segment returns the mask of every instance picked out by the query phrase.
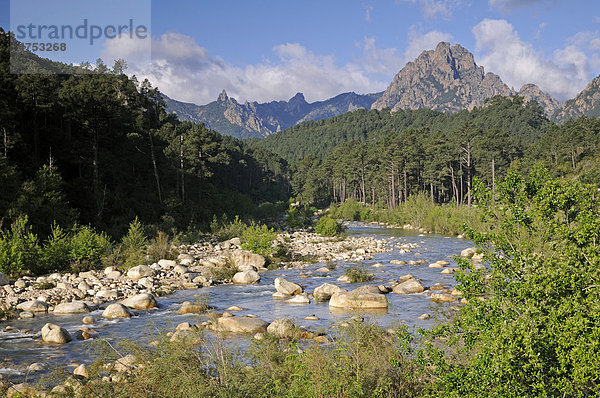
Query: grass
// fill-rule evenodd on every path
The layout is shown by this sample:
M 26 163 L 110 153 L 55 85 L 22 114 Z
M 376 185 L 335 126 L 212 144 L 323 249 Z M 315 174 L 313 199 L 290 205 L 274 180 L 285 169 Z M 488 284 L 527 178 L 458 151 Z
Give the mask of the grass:
M 362 221 L 374 221 L 397 225 L 409 224 L 416 228 L 422 228 L 431 232 L 446 235 L 454 235 L 463 234 L 463 225 L 468 225 L 472 228 L 477 229 L 481 226 L 480 212 L 476 207 L 458 206 L 454 204 L 446 204 L 440 205 L 432 203 L 430 199 L 424 195 L 420 194 L 411 196 L 406 202 L 391 210 L 386 208 L 364 206 L 353 200 L 349 200 L 339 206 L 332 206 L 330 212 L 333 217 Z
M 421 395 L 427 379 L 423 377 L 415 377 L 417 370 L 411 358 L 411 335 L 404 329 L 398 329 L 393 335 L 373 324 L 352 320 L 347 327 L 334 330 L 331 344 L 321 345 L 307 341 L 283 341 L 267 335 L 260 341 L 253 341 L 251 348 L 243 353 L 236 352 L 220 339 L 206 338 L 200 330 L 191 330 L 188 342 L 171 342 L 164 333 L 155 338 L 156 346 L 144 346 L 132 341 L 115 347 L 104 344 L 103 355 L 94 365 L 89 367 L 91 378 L 82 382 L 77 392 L 82 396 L 107 397 L 249 397 L 409 397 Z M 104 365 L 126 354 L 133 354 L 141 367 L 131 373 L 123 373 L 112 382 L 101 382 L 101 377 L 116 374 Z
M 344 269 L 344 275 L 348 277 L 348 278 L 351 283 L 355 283 L 366 282 L 374 279 L 373 275 L 365 270 L 364 267 L 355 266 Z

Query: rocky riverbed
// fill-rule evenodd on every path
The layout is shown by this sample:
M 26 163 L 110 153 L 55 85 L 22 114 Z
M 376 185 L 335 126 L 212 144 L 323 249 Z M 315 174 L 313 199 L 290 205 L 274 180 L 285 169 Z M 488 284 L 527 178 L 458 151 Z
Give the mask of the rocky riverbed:
M 241 250 L 239 238 L 220 243 L 211 240 L 178 247 L 179 258 L 131 268 L 126 274 L 111 268 L 74 274 L 54 274 L 38 278 L 23 278 L 0 286 L 0 302 L 4 308 L 13 309 L 23 319 L 0 327 L 0 340 L 27 338 L 43 342 L 51 351 L 53 346 L 77 347 L 78 342 L 105 335 L 109 329 L 118 328 L 120 318 L 130 318 L 136 325 L 147 322 L 146 317 L 175 315 L 179 320 L 172 327 L 169 338 L 176 340 L 192 338 L 196 329 L 206 329 L 217 333 L 246 334 L 260 339 L 264 332 L 287 338 L 294 337 L 325 343 L 331 338 L 326 333 L 328 321 L 336 319 L 340 311 L 366 310 L 373 314 L 383 314 L 379 322 L 392 322 L 399 317 L 419 322 L 426 327 L 437 317 L 422 299 L 450 308 L 460 303 L 460 293 L 454 289 L 451 275 L 457 268 L 450 257 L 462 251 L 465 257 L 477 256 L 466 241 L 441 237 L 421 237 L 415 233 L 406 238 L 388 235 L 395 230 L 355 223 L 349 231 L 362 229 L 369 232 L 351 235 L 344 239 L 326 238 L 307 232 L 281 233 L 274 242 L 275 246 L 285 246 L 295 261 L 271 265 L 272 271 L 268 271 L 263 257 Z M 343 269 L 358 264 L 375 277 L 373 281 L 355 285 L 344 280 Z M 15 367 L 20 372 L 34 372 L 46 365 L 30 360 Z M 210 296 L 208 303 L 196 300 L 197 291 Z M 224 280 L 217 278 L 226 269 L 236 272 Z M 0 366 L 10 366 L 8 355 Z M 26 329 L 14 325 L 30 325 Z M 193 317 L 203 313 L 201 320 Z M 18 349 L 10 355 L 20 355 Z

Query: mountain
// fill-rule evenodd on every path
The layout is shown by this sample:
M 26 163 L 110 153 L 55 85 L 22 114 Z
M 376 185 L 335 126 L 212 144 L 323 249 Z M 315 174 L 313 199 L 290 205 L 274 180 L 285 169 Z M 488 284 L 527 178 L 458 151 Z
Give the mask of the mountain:
M 275 101 L 267 103 L 247 102 L 240 104 L 223 90 L 216 101 L 201 106 L 194 104 L 177 101 L 165 96 L 167 111 L 176 114 L 180 120 L 185 120 L 204 123 L 207 127 L 224 134 L 240 138 L 265 137 L 305 121 L 325 119 L 359 109 L 369 109 L 373 103 L 382 93 L 361 95 L 352 92 L 341 94 L 328 100 L 311 103 L 306 102 L 303 93 L 298 93 L 288 101 Z
M 562 108 L 562 104 L 557 99 L 542 91 L 539 87 L 534 84 L 525 84 L 519 91 L 519 96 L 523 97 L 526 102 L 532 101 L 536 101 L 544 110 L 549 119 L 558 111 L 558 110 Z
M 505 96 L 510 96 L 517 94 L 510 88 L 496 75 L 492 73 L 485 73 L 483 67 L 476 65 L 473 55 L 467 50 L 458 44 L 451 47 L 448 42 L 440 42 L 435 50 L 425 51 L 413 61 L 406 64 L 394 78 L 392 82 L 377 101 L 372 105 L 372 109 L 390 108 L 392 111 L 400 109 L 418 109 L 425 108 L 453 112 L 480 106 L 484 104 L 485 99 L 498 95 Z
M 563 108 L 558 110 L 553 117 L 554 121 L 561 123 L 573 118 L 577 118 L 581 116 L 596 117 L 600 117 L 600 76 L 598 76 L 589 83 L 586 88 L 582 91 L 573 99 L 566 101 Z

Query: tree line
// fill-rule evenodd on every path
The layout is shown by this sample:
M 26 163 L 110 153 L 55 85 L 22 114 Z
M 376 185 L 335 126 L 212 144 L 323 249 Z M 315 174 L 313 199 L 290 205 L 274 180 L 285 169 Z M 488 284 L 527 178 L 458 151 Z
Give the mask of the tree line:
M 99 59 L 95 65 L 70 66 L 43 59 L 27 51 L 8 33 L 1 31 L 0 38 L 0 184 L 4 189 L 0 198 L 0 219 L 4 228 L 26 213 L 35 232 L 43 236 L 48 233 L 53 222 L 68 226 L 74 223 L 90 224 L 115 236 L 121 236 L 131 220 L 138 216 L 145 224 L 153 224 L 166 231 L 207 226 L 215 215 L 253 214 L 259 202 L 286 200 L 289 193 L 289 173 L 286 161 L 262 148 L 252 148 L 237 139 L 222 136 L 200 124 L 181 122 L 165 111 L 163 95 L 146 80 L 141 82 L 124 74 L 126 64 L 119 60 L 110 68 Z M 11 46 L 13 66 L 28 73 L 10 74 Z
M 550 122 L 545 116 L 541 107 L 536 102 L 527 102 L 518 97 L 493 97 L 481 108 L 449 114 L 429 110 L 379 111 L 358 111 L 324 121 L 304 123 L 287 131 L 253 144 L 280 154 L 294 164 L 292 183 L 293 192 L 302 202 L 317 204 L 342 203 L 350 198 L 365 204 L 393 209 L 414 194 L 425 194 L 435 203 L 472 204 L 472 182 L 474 177 L 481 179 L 491 191 L 495 191 L 495 181 L 502 179 L 511 168 L 521 168 L 526 173 L 535 163 L 543 163 L 553 175 L 579 179 L 583 182 L 600 182 L 599 156 L 600 121 L 584 117 L 559 125 Z

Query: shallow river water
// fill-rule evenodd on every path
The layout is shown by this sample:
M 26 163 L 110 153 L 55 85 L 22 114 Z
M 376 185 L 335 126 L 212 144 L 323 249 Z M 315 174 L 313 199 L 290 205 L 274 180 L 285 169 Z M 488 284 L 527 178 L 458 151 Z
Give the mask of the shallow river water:
M 313 331 L 322 328 L 328 329 L 332 323 L 351 317 L 354 313 L 330 309 L 328 304 L 311 300 L 310 304 L 290 304 L 271 296 L 276 291 L 273 282 L 277 276 L 302 285 L 305 292 L 312 293 L 314 288 L 326 282 L 336 284 L 350 290 L 363 284 L 347 284 L 335 280 L 343 274 L 345 268 L 357 264 L 338 262 L 337 268 L 328 274 L 308 273 L 325 265 L 321 263 L 312 264 L 302 269 L 286 269 L 269 271 L 261 274 L 262 279 L 258 285 L 221 285 L 191 290 L 180 290 L 168 296 L 158 298 L 159 309 L 147 311 L 136 311 L 136 316 L 128 319 L 105 320 L 100 317 L 101 309 L 85 315 L 92 315 L 98 321 L 94 325 L 82 325 L 83 314 L 71 315 L 41 314 L 32 319 L 17 320 L 0 324 L 0 373 L 19 383 L 26 378 L 30 381 L 58 367 L 69 369 L 81 363 L 91 363 L 94 358 L 90 350 L 93 340 L 75 341 L 62 345 L 49 345 L 41 342 L 39 331 L 46 322 L 55 323 L 67 329 L 72 334 L 83 326 L 87 326 L 99 332 L 100 337 L 116 341 L 123 339 L 133 339 L 142 343 L 150 341 L 158 331 L 173 330 L 180 322 L 201 323 L 202 317 L 196 314 L 178 315 L 177 310 L 183 301 L 194 301 L 200 293 L 217 312 L 222 312 L 234 305 L 243 308 L 236 316 L 252 314 L 268 322 L 281 318 L 290 318 L 298 326 L 304 326 Z M 450 287 L 454 284 L 453 276 L 440 273 L 441 269 L 429 268 L 427 264 L 444 259 L 454 266 L 453 256 L 459 254 L 462 249 L 472 246 L 472 241 L 431 234 L 424 235 L 400 229 L 393 229 L 365 223 L 351 223 L 347 231 L 349 235 L 368 236 L 387 240 L 394 249 L 390 252 L 375 254 L 373 258 L 363 262 L 365 269 L 374 274 L 375 279 L 364 284 L 385 285 L 405 274 L 411 274 L 420 280 L 427 288 L 439 282 Z M 368 312 L 363 315 L 383 326 L 391 328 L 405 323 L 412 330 L 419 328 L 429 328 L 438 323 L 446 321 L 456 303 L 432 303 L 425 294 L 400 295 L 391 293 L 387 295 L 389 306 L 387 311 Z M 419 266 L 390 264 L 390 260 L 421 260 L 427 261 Z M 401 254 L 395 244 L 416 243 L 421 247 Z M 26 367 L 33 363 L 43 363 L 47 370 L 30 373 Z M 20 330 L 28 330 L 34 332 L 3 332 L 8 325 Z M 247 338 L 234 337 L 233 343 L 243 345 Z M 430 320 L 418 320 L 419 315 L 425 313 L 431 314 Z M 306 316 L 315 314 L 318 321 L 303 320 Z M 383 263 L 385 267 L 371 268 L 374 263 Z

